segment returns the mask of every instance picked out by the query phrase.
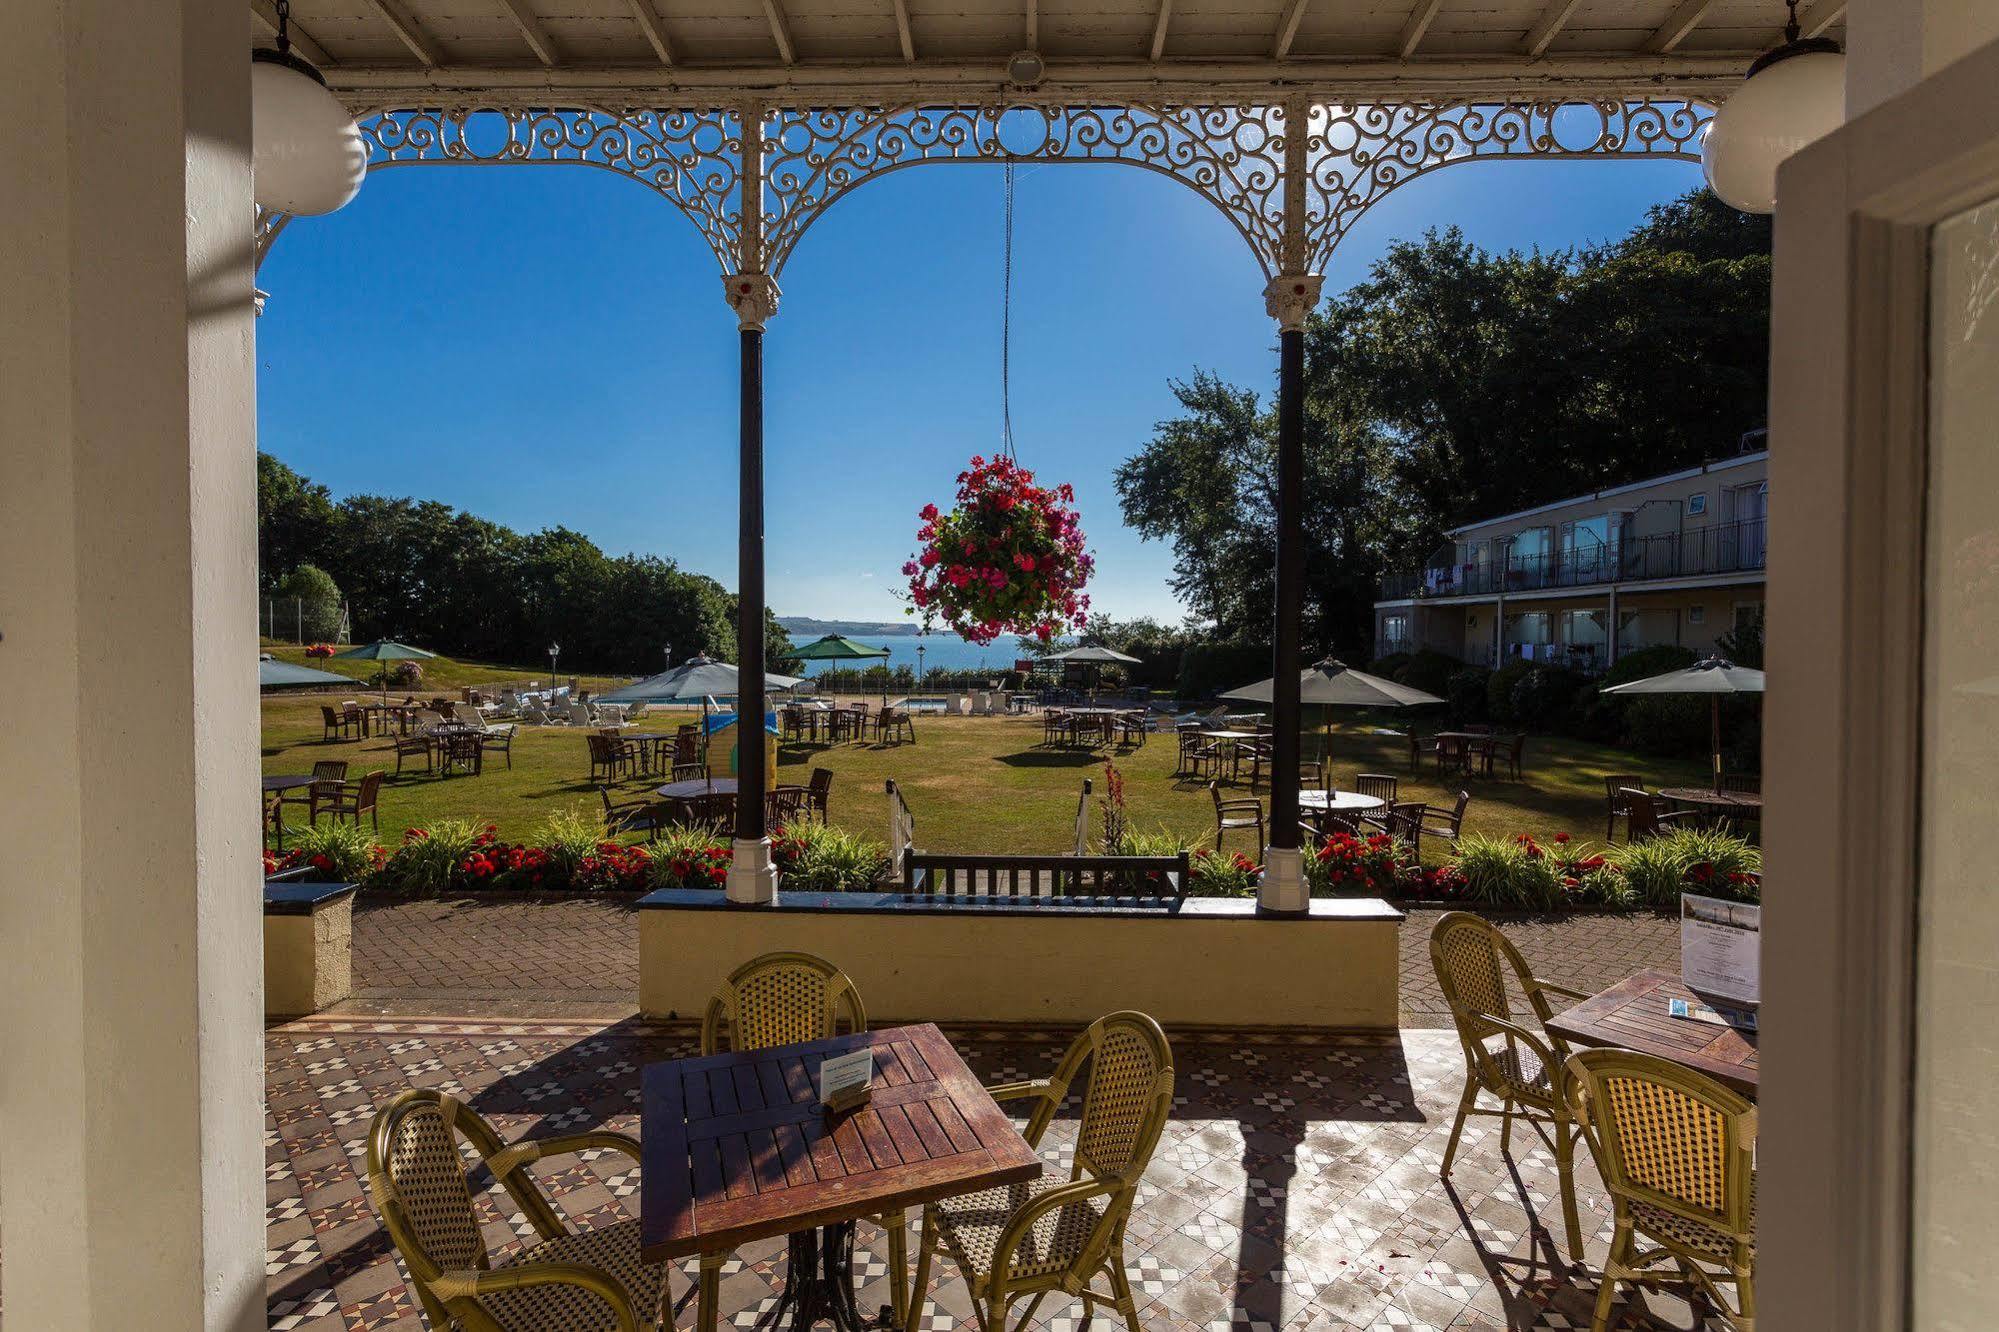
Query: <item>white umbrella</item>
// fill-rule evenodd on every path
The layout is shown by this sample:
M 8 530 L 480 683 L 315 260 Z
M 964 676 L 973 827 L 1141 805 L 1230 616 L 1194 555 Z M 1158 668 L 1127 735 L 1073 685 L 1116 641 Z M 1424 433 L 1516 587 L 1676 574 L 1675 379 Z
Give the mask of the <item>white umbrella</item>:
M 1410 707 L 1446 703 L 1445 699 L 1386 679 L 1355 670 L 1332 658 L 1327 658 L 1302 671 L 1300 682 L 1300 703 L 1332 707 Z M 1222 698 L 1244 701 L 1273 702 L 1275 677 L 1223 693 Z M 1329 751 L 1329 733 L 1322 754 Z
M 690 703 L 698 698 L 702 703 L 704 735 L 711 698 L 718 696 L 737 696 L 739 689 L 737 666 L 698 655 L 676 667 L 599 696 L 598 702 L 649 704 Z M 798 678 L 766 672 L 765 692 L 789 692 L 803 681 Z
M 1101 646 L 1082 646 L 1049 655 L 1045 660 L 1066 663 L 1084 664 L 1091 667 L 1091 679 L 1093 694 L 1098 681 L 1100 668 L 1105 664 L 1141 664 L 1138 658 Z
M 1718 793 L 1721 787 L 1722 763 L 1720 716 L 1720 699 L 1723 694 L 1760 693 L 1765 691 L 1765 675 L 1761 670 L 1739 667 L 1721 657 L 1709 657 L 1687 668 L 1604 688 L 1601 693 L 1623 695 L 1692 694 L 1709 696 L 1711 705 L 1711 739 L 1714 788 Z

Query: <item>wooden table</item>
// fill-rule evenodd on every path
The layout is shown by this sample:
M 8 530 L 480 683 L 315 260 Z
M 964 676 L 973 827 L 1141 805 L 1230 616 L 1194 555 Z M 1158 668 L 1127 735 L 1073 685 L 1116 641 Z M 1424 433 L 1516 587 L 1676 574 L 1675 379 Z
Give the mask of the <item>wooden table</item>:
M 618 736 L 619 742 L 631 745 L 637 752 L 640 771 L 652 772 L 668 766 L 661 761 L 660 752 L 663 748 L 670 748 L 675 742 L 675 736 L 657 732 L 635 732 Z
M 1661 789 L 1658 794 L 1663 798 L 1682 804 L 1694 806 L 1702 811 L 1724 815 L 1746 816 L 1752 821 L 1759 821 L 1763 798 L 1757 793 L 1717 791 L 1710 787 L 1676 787 Z
M 646 1263 L 728 1252 L 754 1240 L 789 1235 L 789 1261 L 784 1290 L 756 1326 L 808 1328 L 817 1318 L 829 1318 L 838 1332 L 861 1332 L 865 1325 L 855 1306 L 852 1252 L 854 1220 L 961 1194 L 1034 1180 L 1042 1162 L 934 1025 L 922 1024 L 754 1051 L 655 1063 L 642 1070 L 641 1256 Z M 820 1059 L 864 1048 L 875 1051 L 876 1073 L 871 1104 L 829 1120 L 815 1103 Z
M 1599 1047 L 1614 1046 L 1656 1055 L 1694 1068 L 1755 1099 L 1758 1086 L 1757 1033 L 1670 1016 L 1667 1003 L 1675 997 L 1705 1003 L 1674 974 L 1649 968 L 1557 1015 L 1546 1027 L 1573 1046 Z
M 312 786 L 316 779 L 310 774 L 300 775 L 267 775 L 262 778 L 262 790 L 265 795 L 277 795 L 280 799 L 269 811 L 274 831 L 275 849 L 281 852 L 283 848 L 282 797 L 289 790 Z

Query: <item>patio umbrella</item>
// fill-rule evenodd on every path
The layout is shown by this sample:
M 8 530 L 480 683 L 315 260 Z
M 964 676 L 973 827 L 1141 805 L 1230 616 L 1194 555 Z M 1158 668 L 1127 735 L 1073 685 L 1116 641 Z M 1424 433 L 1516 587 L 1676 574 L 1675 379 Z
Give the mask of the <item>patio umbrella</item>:
M 1714 788 L 1717 793 L 1721 790 L 1722 758 L 1720 715 L 1720 699 L 1723 694 L 1764 693 L 1764 676 L 1762 670 L 1740 667 L 1716 655 L 1687 668 L 1604 688 L 1599 692 L 1620 695 L 1684 694 L 1710 696 L 1712 765 Z
M 1337 706 L 1356 707 L 1411 707 L 1446 703 L 1445 699 L 1411 687 L 1355 670 L 1332 658 L 1326 658 L 1301 672 L 1300 702 L 1328 708 Z M 1274 677 L 1224 693 L 1221 698 L 1245 701 L 1272 702 L 1274 695 Z M 1329 712 L 1326 716 L 1327 734 L 1322 756 L 1329 752 Z
M 436 659 L 438 654 L 390 640 L 378 640 L 349 648 L 333 655 L 337 658 L 346 659 L 382 661 L 413 659 Z M 386 683 L 387 671 L 384 667 L 379 678 L 382 694 L 386 698 Z
M 599 696 L 599 703 L 669 704 L 701 701 L 705 735 L 710 701 L 714 696 L 735 696 L 738 692 L 738 673 L 735 665 L 698 655 L 669 670 Z M 766 672 L 766 691 L 788 692 L 803 682 L 798 678 Z
M 1092 693 L 1098 684 L 1100 668 L 1105 664 L 1140 664 L 1140 659 L 1103 646 L 1081 646 L 1050 655 L 1044 660 L 1088 665 L 1091 669 Z
M 349 677 L 277 660 L 264 655 L 259 662 L 259 689 L 330 684 L 348 686 L 355 682 Z
M 829 661 L 880 658 L 885 664 L 891 653 L 886 647 L 871 647 L 854 639 L 835 634 L 830 634 L 790 653 L 792 658 L 803 661 Z M 883 700 L 886 704 L 888 682 L 885 674 L 883 685 Z

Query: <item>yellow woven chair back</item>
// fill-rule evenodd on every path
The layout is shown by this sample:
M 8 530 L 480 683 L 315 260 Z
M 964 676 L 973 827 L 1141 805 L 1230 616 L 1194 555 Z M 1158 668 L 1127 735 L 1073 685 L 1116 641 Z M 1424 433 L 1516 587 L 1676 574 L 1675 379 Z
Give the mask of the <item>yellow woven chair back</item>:
M 1620 1049 L 1595 1049 L 1576 1052 L 1568 1061 L 1571 1107 L 1587 1128 L 1607 1190 L 1616 1198 L 1684 1216 L 1748 1242 L 1753 1241 L 1755 1106 L 1742 1096 L 1696 1070 L 1662 1058 Z
M 1054 1093 L 1043 1100 L 1029 1120 L 1024 1136 L 1037 1145 L 1085 1062 L 1090 1066 L 1071 1179 L 1135 1180 L 1144 1172 L 1170 1112 L 1175 1074 L 1170 1044 L 1156 1022 L 1145 1014 L 1123 1010 L 1096 1020 L 1071 1044 L 1049 1080 Z
M 842 1015 L 853 1032 L 867 1031 L 865 1008 L 852 981 L 838 968 L 817 956 L 793 951 L 762 955 L 734 970 L 710 1002 L 704 1017 L 701 1042 L 703 1054 L 764 1049 L 773 1046 L 828 1038 L 836 1034 Z
M 1430 949 L 1435 972 L 1461 1034 L 1478 1040 L 1491 1033 L 1491 1028 L 1477 1029 L 1478 1017 L 1487 1016 L 1510 1020 L 1512 1015 L 1505 978 L 1506 968 L 1513 967 L 1516 978 L 1525 973 L 1524 964 L 1501 932 L 1483 918 L 1466 912 L 1452 912 L 1443 917 L 1432 930 Z M 1475 1029 L 1466 1031 L 1468 1021 Z

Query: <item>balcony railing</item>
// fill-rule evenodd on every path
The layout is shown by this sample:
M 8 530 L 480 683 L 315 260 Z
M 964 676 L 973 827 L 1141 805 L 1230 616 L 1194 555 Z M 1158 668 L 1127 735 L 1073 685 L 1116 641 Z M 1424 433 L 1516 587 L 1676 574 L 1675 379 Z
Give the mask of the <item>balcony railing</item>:
M 1766 558 L 1766 518 L 1713 525 L 1685 532 L 1626 539 L 1620 547 L 1603 546 L 1589 551 L 1561 551 L 1529 556 L 1509 555 L 1505 560 L 1432 567 L 1418 572 L 1386 576 L 1380 583 L 1381 600 L 1521 592 L 1567 587 L 1582 587 L 1763 570 Z

